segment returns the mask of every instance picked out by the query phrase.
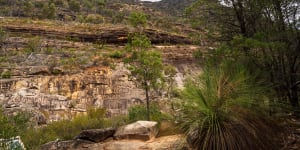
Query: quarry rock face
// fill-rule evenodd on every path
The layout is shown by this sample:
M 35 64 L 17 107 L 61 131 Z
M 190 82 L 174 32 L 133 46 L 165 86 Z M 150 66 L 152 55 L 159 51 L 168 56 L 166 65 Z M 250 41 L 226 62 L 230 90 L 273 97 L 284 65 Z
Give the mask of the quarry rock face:
M 151 139 L 154 139 L 158 133 L 158 124 L 157 122 L 149 121 L 138 121 L 124 126 L 123 126 L 117 129 L 115 134 L 114 137 L 119 140 L 122 139 L 133 139 L 147 141 Z
M 6 110 L 20 109 L 23 110 L 29 110 L 41 112 L 47 117 L 47 121 L 55 121 L 70 118 L 70 117 L 80 113 L 85 113 L 88 108 L 91 107 L 106 108 L 108 116 L 113 116 L 121 114 L 127 114 L 127 109 L 132 106 L 138 104 L 142 104 L 144 99 L 144 91 L 136 86 L 128 77 L 129 73 L 123 65 L 117 66 L 115 70 L 113 70 L 107 67 L 99 67 L 89 68 L 80 73 L 68 75 L 60 75 L 56 76 L 44 75 L 27 76 L 26 78 L 0 79 L 0 105 L 2 104 Z M 44 72 L 48 69 L 33 69 L 32 72 Z

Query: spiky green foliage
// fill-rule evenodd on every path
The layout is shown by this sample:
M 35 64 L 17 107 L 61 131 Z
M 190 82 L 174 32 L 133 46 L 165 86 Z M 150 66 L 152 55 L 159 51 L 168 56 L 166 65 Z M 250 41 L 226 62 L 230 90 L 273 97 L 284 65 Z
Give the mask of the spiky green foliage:
M 244 149 L 276 149 L 279 147 L 273 142 L 273 138 L 276 132 L 273 132 L 275 127 L 270 124 L 269 120 L 264 117 L 262 109 L 265 104 L 266 97 L 263 96 L 263 89 L 256 85 L 255 81 L 244 67 L 232 61 L 226 61 L 221 63 L 217 68 L 207 67 L 199 78 L 189 81 L 181 95 L 183 100 L 182 110 L 182 118 L 181 122 L 183 128 L 186 132 L 188 141 L 191 146 L 196 149 L 226 150 L 231 149 L 235 150 Z

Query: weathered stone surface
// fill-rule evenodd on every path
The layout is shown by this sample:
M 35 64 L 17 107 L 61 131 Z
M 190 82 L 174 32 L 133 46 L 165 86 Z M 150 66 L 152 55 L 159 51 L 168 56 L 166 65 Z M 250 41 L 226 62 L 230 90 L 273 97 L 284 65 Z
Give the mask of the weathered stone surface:
M 109 128 L 105 129 L 94 129 L 84 130 L 76 137 L 74 138 L 77 139 L 85 140 L 89 141 L 94 142 L 98 143 L 96 142 L 101 142 L 105 140 L 110 137 L 114 137 L 113 136 L 116 130 L 112 128 Z
M 53 141 L 45 144 L 40 147 L 40 150 L 68 150 L 79 149 L 83 149 L 87 147 L 84 145 L 92 144 L 92 142 L 84 140 L 76 140 L 62 141 L 56 140 L 58 141 Z
M 86 145 L 85 146 L 90 150 L 176 150 L 186 150 L 189 148 L 188 147 L 183 136 L 179 135 L 174 135 L 170 136 L 166 136 L 158 138 L 152 141 L 129 140 L 112 141 L 101 143 Z
M 168 136 L 160 137 L 150 141 L 132 140 L 114 140 L 97 143 L 93 143 L 86 141 L 81 140 L 61 141 L 54 141 L 41 146 L 41 150 L 187 150 L 189 149 L 185 139 L 183 135 L 170 135 L 172 136 Z
M 115 116 L 121 114 L 127 114 L 127 109 L 134 105 L 143 103 L 144 95 L 144 91 L 136 86 L 133 82 L 128 80 L 128 70 L 122 65 L 118 65 L 115 70 L 105 67 L 99 67 L 87 68 L 84 72 L 71 75 L 65 74 L 54 76 L 36 76 L 25 78 L 3 79 L 0 80 L 0 102 L 8 109 L 15 109 L 19 108 L 30 109 L 34 108 L 36 110 L 46 114 L 47 118 L 47 122 L 55 121 L 68 118 L 80 113 L 85 113 L 87 108 L 94 107 L 106 108 L 108 116 Z M 23 72 L 28 72 L 31 68 L 24 68 Z M 42 120 L 39 124 L 44 122 Z
M 149 121 L 138 121 L 131 124 L 123 126 L 118 128 L 114 136 L 116 140 L 117 138 L 118 140 L 122 139 L 134 139 L 146 141 L 152 139 L 154 139 L 158 133 L 158 124 L 157 122 Z
M 107 43 L 120 44 L 127 43 L 128 39 L 128 35 L 134 32 L 130 31 L 130 29 L 125 27 L 116 27 L 118 26 L 113 27 L 99 28 L 99 32 L 80 32 L 70 31 L 68 32 L 56 30 L 51 30 L 46 28 L 33 26 L 25 26 L 19 25 L 21 26 L 11 25 L 4 25 L 3 28 L 8 31 L 10 32 L 17 33 L 29 33 L 33 35 L 36 35 L 60 38 L 70 37 L 80 39 L 80 41 L 91 42 L 105 41 Z M 163 32 L 158 30 L 152 29 L 146 29 L 144 32 L 150 39 L 154 44 L 162 43 L 183 44 L 190 44 L 192 43 L 190 39 L 186 36 L 174 34 L 167 32 Z
M 29 70 L 28 74 L 31 75 L 47 75 L 51 74 L 48 66 L 33 66 L 35 67 L 31 67 Z

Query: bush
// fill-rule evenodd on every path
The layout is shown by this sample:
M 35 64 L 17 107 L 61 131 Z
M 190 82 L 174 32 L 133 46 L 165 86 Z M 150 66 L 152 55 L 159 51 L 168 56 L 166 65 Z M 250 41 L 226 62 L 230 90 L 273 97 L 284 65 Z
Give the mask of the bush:
M 123 116 L 114 117 L 110 118 L 105 118 L 105 109 L 99 108 L 92 108 L 87 110 L 87 115 L 79 115 L 75 117 L 71 120 L 65 120 L 54 122 L 51 123 L 44 127 L 38 128 L 32 128 L 24 131 L 21 137 L 27 149 L 32 149 L 30 150 L 39 149 L 40 145 L 44 144 L 51 141 L 58 139 L 65 140 L 70 140 L 72 139 L 79 134 L 82 130 L 89 129 L 97 129 L 111 127 L 115 127 L 126 124 L 128 122 L 127 117 Z
M 30 38 L 27 42 L 27 44 L 26 49 L 27 49 L 31 52 L 36 52 L 40 50 L 41 48 L 42 41 L 40 37 L 36 36 L 37 37 Z
M 26 148 L 26 149 L 35 150 L 39 150 L 41 145 L 51 141 L 53 141 L 57 139 L 57 135 L 48 128 L 31 128 L 26 130 L 21 134 L 21 138 Z
M 138 12 L 134 12 L 132 13 L 131 13 L 128 19 L 130 23 L 133 27 L 137 27 L 142 26 L 142 27 L 146 26 L 147 22 L 147 16 L 143 13 Z
M 4 70 L 1 74 L 1 78 L 6 79 L 12 78 L 11 77 L 11 71 L 7 70 L 5 72 Z
M 0 56 L 0 62 L 7 62 L 8 61 L 8 57 L 2 56 Z
M 20 112 L 15 115 L 9 116 L 3 114 L 1 109 L 0 112 L 0 139 L 2 138 L 6 139 L 11 138 L 17 136 L 25 129 L 29 126 L 29 124 L 30 114 L 28 113 Z
M 76 0 L 72 0 L 68 2 L 69 8 L 71 10 L 75 12 L 79 12 L 81 8 L 80 3 L 80 2 Z
M 129 120 L 130 122 L 134 122 L 140 120 L 147 120 L 147 111 L 146 106 L 142 105 L 137 105 L 130 108 L 128 114 Z M 159 124 L 162 120 L 166 120 L 171 118 L 170 116 L 166 114 L 161 112 L 159 106 L 156 104 L 151 104 L 150 107 L 150 120 L 157 121 Z
M 96 14 L 90 14 L 86 17 L 85 21 L 88 23 L 92 23 L 96 24 L 105 23 L 105 18 L 103 16 Z
M 114 52 L 110 54 L 111 59 L 112 58 L 119 59 L 124 57 L 124 53 L 123 53 L 120 51 L 114 51 Z
M 29 122 L 31 115 L 27 113 L 19 113 L 13 116 L 9 116 L 3 115 L 0 110 L 0 139 L 3 138 L 7 139 L 13 137 L 20 135 L 22 140 L 27 148 L 32 150 L 39 149 L 40 145 L 44 144 L 51 141 L 58 139 L 67 140 L 73 139 L 77 135 L 84 129 L 92 129 L 99 128 L 114 127 L 118 126 L 123 125 L 127 122 L 127 118 L 123 116 L 112 118 L 105 118 L 105 110 L 100 108 L 92 108 L 88 110 L 87 115 L 77 115 L 74 119 L 70 120 L 64 120 L 51 123 L 44 127 L 36 128 L 29 128 L 30 126 Z
M 112 23 L 114 24 L 118 23 L 122 23 L 125 18 L 125 14 L 123 13 L 116 13 L 112 18 Z

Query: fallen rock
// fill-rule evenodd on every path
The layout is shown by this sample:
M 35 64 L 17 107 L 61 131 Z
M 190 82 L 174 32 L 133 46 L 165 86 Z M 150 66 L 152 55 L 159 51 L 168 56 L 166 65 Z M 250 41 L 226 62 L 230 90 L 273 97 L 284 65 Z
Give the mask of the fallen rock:
M 118 128 L 114 136 L 116 140 L 125 139 L 135 139 L 140 140 L 147 141 L 151 139 L 155 138 L 158 133 L 158 124 L 157 122 L 149 121 L 137 121 L 137 122 L 127 125 Z
M 28 74 L 31 75 L 49 75 L 50 73 L 49 67 L 47 66 L 33 66 L 35 67 L 31 67 L 29 70 Z
M 76 139 L 85 140 L 98 143 L 99 142 L 101 142 L 109 138 L 109 137 L 113 137 L 114 134 L 116 130 L 112 128 L 108 128 L 104 129 L 94 129 L 84 130 L 76 137 L 74 138 Z
M 64 73 L 64 69 L 61 67 L 53 67 L 51 71 L 52 74 L 63 74 Z

